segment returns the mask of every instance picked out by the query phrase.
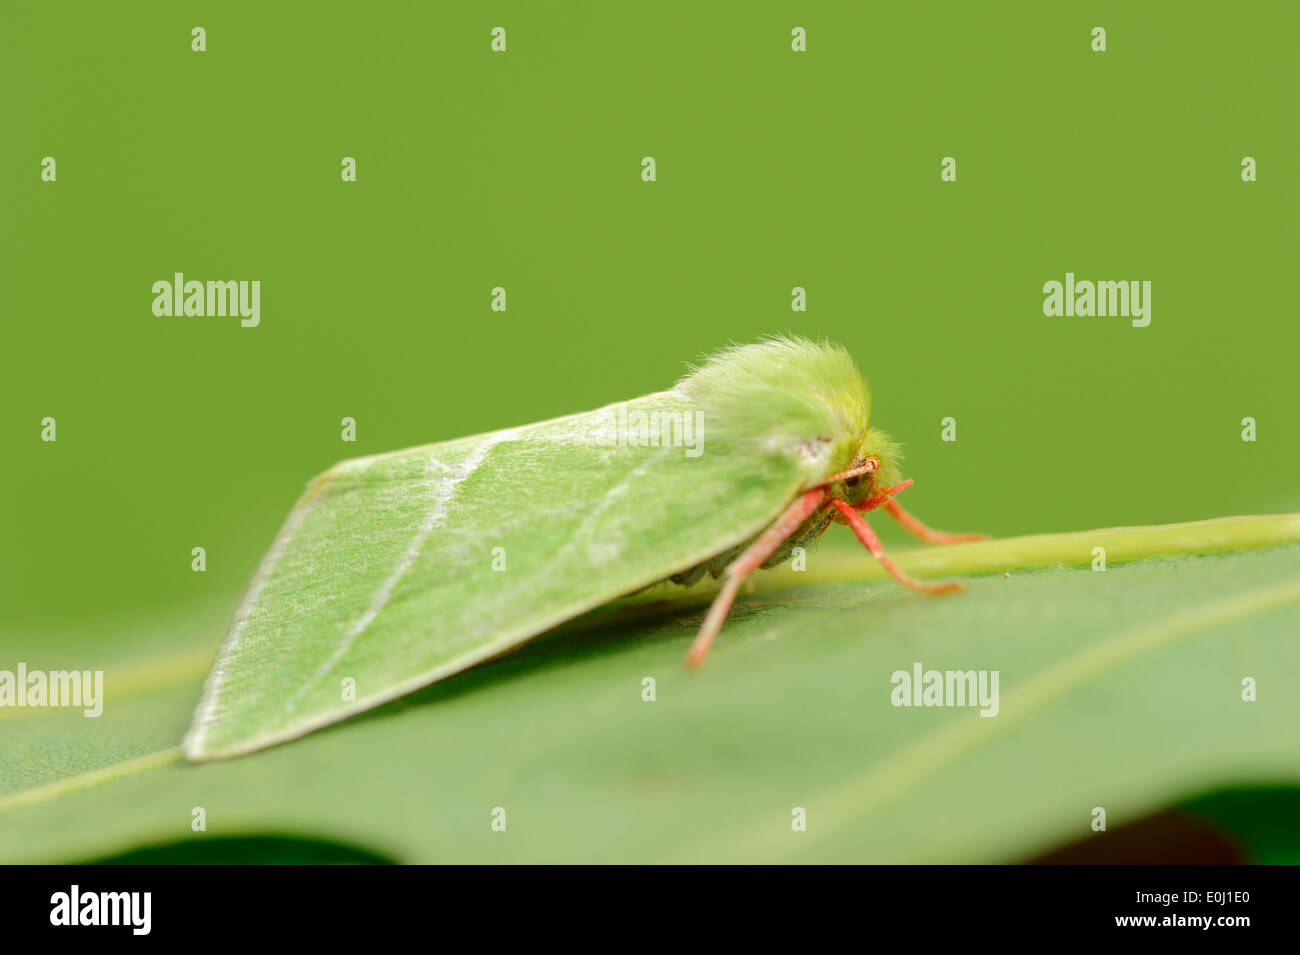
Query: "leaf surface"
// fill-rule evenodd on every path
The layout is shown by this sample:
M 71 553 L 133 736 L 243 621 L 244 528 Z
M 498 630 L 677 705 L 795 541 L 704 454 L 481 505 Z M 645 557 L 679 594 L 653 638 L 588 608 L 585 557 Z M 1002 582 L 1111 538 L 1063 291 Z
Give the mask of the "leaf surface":
M 804 586 L 760 589 L 741 599 L 705 669 L 687 674 L 680 659 L 703 613 L 704 594 L 620 603 L 571 623 L 511 654 L 300 741 L 236 760 L 192 765 L 164 747 L 155 762 L 114 763 L 115 756 L 157 745 L 160 727 L 180 727 L 203 670 L 197 665 L 126 693 L 98 721 L 46 712 L 0 723 L 9 770 L 27 774 L 0 803 L 0 852 L 7 861 L 73 860 L 206 836 L 189 830 L 192 807 L 206 808 L 209 833 L 220 837 L 272 835 L 333 840 L 400 861 L 1015 861 L 1088 837 L 1094 807 L 1105 807 L 1111 831 L 1164 805 L 1230 786 L 1300 784 L 1300 738 L 1279 728 L 1299 725 L 1300 547 L 1142 560 L 1097 571 L 1058 569 L 969 578 L 966 595 L 930 600 L 883 582 L 815 582 L 871 565 L 860 553 L 833 545 L 812 551 Z M 893 707 L 891 675 L 919 663 L 938 669 L 998 669 L 1001 712 L 989 720 L 970 708 Z M 507 809 L 507 832 L 489 828 L 493 808 Z M 795 807 L 807 810 L 808 832 L 790 830 Z M 1257 680 L 1258 700 L 1242 702 L 1243 678 Z M 644 678 L 656 679 L 655 702 L 642 701 Z M 11 755 L 13 740 L 24 740 L 27 755 Z

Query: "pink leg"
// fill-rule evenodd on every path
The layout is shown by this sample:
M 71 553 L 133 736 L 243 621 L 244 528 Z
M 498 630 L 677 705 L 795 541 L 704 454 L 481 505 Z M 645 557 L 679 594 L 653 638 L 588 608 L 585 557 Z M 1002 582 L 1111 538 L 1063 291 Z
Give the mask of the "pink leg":
M 949 533 L 932 529 L 905 510 L 892 498 L 885 502 L 885 508 L 904 528 L 917 537 L 928 542 L 938 544 L 950 544 L 988 539 L 988 535 L 977 533 Z
M 845 519 L 861 542 L 872 555 L 897 582 L 913 590 L 933 594 L 939 594 L 959 591 L 963 589 L 962 585 L 955 581 L 930 583 L 905 575 L 885 553 L 882 545 L 864 518 L 850 505 L 838 498 L 832 498 L 830 504 L 836 508 Z
M 825 488 L 816 488 L 801 495 L 787 509 L 763 534 L 726 569 L 724 585 L 715 598 L 697 636 L 689 649 L 686 662 L 689 667 L 696 668 L 703 662 L 733 603 L 742 582 L 765 562 L 798 527 L 821 506 L 826 496 Z
M 900 483 L 881 490 L 866 500 L 854 505 L 855 509 L 864 512 L 868 512 L 881 506 L 897 494 L 909 487 L 914 483 L 912 479 L 908 479 Z

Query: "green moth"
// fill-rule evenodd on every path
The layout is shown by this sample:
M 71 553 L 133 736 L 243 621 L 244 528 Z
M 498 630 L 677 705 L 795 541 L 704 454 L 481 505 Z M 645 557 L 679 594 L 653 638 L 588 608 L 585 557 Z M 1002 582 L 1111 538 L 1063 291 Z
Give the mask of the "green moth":
M 954 582 L 930 584 L 907 577 L 891 562 L 861 514 L 881 506 L 921 538 L 942 544 L 979 537 L 935 532 L 901 509 L 893 497 L 912 482 L 899 480 L 897 445 L 869 422 L 869 392 L 851 356 L 838 345 L 783 337 L 726 349 L 695 368 L 671 389 L 598 410 L 468 438 L 344 461 L 309 483 L 265 557 L 210 672 L 183 747 L 192 760 L 230 757 L 294 738 L 471 667 L 597 606 L 664 580 L 688 584 L 710 573 L 724 582 L 687 656 L 693 666 L 702 661 L 747 574 L 782 561 L 837 522 L 846 523 L 900 584 L 935 594 L 960 589 Z

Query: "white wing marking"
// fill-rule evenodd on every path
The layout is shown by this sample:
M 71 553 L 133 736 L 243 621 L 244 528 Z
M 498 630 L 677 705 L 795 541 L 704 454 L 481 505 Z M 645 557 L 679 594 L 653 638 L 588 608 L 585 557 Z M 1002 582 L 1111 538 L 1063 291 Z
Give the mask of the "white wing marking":
M 431 461 L 431 480 L 423 486 L 432 489 L 430 510 L 399 563 L 380 588 L 366 610 L 349 629 L 334 652 L 300 688 L 286 704 L 286 709 L 293 711 L 298 700 L 330 673 L 350 650 L 359 636 L 369 627 L 388 603 L 398 585 L 420 555 L 425 544 L 433 531 L 445 521 L 457 488 L 480 467 L 490 450 L 498 444 L 514 437 L 518 428 L 494 433 L 476 447 L 469 457 L 456 466 L 449 466 L 435 460 Z

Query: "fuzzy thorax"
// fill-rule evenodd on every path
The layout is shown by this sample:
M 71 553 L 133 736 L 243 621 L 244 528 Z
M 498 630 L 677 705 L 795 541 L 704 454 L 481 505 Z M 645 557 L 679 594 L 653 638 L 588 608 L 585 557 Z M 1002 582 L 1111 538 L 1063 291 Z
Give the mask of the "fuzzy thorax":
M 786 456 L 795 463 L 807 487 L 817 486 L 823 479 L 874 457 L 881 463 L 879 471 L 849 486 L 835 488 L 851 497 L 869 494 L 870 489 L 898 482 L 898 444 L 877 429 L 869 429 L 870 393 L 853 357 L 841 345 L 781 335 L 757 343 L 729 347 L 709 357 L 676 385 L 700 410 L 713 447 L 753 454 Z

